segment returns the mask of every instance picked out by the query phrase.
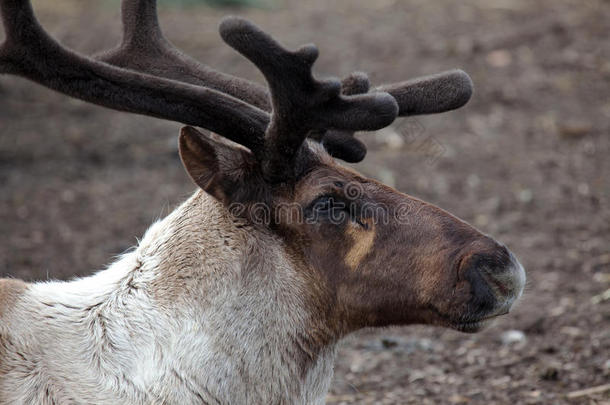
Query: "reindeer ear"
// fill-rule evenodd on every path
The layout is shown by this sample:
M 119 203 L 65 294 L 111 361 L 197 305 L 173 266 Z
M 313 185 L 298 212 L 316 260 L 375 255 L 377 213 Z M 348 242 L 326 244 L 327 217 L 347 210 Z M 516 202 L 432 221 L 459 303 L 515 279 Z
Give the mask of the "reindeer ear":
M 253 160 L 250 152 L 237 145 L 230 145 L 223 139 L 212 134 L 205 134 L 188 125 L 182 129 L 179 138 L 179 153 L 185 169 L 194 182 L 201 188 L 221 201 L 227 204 L 231 202 L 232 198 L 241 187 L 251 161 Z

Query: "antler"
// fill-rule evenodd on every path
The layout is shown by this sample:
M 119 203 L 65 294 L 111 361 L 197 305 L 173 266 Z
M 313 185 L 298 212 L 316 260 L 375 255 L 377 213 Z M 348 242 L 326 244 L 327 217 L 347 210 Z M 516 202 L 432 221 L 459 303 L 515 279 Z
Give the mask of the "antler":
M 311 69 L 318 56 L 318 49 L 312 45 L 305 45 L 293 52 L 286 50 L 269 36 L 247 20 L 235 17 L 227 17 L 220 23 L 220 33 L 223 40 L 254 63 L 264 75 L 271 91 L 272 111 L 271 121 L 266 131 L 263 161 L 263 172 L 270 181 L 281 181 L 293 168 L 293 163 L 303 142 L 311 130 L 324 130 L 330 128 L 345 130 L 373 130 L 382 128 L 390 124 L 397 117 L 398 107 L 394 98 L 386 93 L 381 92 L 370 94 L 341 97 L 341 83 L 337 80 L 317 80 L 313 78 Z
M 329 130 L 311 134 L 310 137 L 319 141 L 332 156 L 341 156 L 348 157 L 341 159 L 351 162 L 360 162 L 365 156 L 367 151 L 365 145 L 354 136 L 354 131 L 336 130 Z M 370 87 L 370 83 L 367 75 L 362 72 L 353 72 L 341 81 L 341 93 L 345 95 L 363 94 L 368 92 Z
M 50 88 L 83 100 L 118 110 L 148 115 L 206 128 L 248 147 L 255 152 L 261 150 L 263 143 L 262 136 L 269 120 L 267 113 L 234 97 L 206 87 L 196 86 L 115 67 L 105 63 L 95 61 L 64 48 L 46 33 L 35 18 L 30 2 L 26 0 L 0 0 L 0 6 L 7 39 L 0 49 L 0 73 L 9 73 L 23 76 Z
M 395 98 L 400 108 L 399 116 L 407 116 L 436 113 L 448 111 L 459 108 L 468 102 L 473 92 L 473 84 L 468 74 L 461 70 L 456 69 L 437 74 L 421 77 L 402 82 L 377 87 L 374 91 L 382 91 L 387 92 Z
M 114 49 L 97 55 L 97 59 L 118 66 L 154 75 L 214 89 L 229 94 L 270 113 L 271 106 L 268 90 L 256 83 L 216 71 L 184 54 L 164 37 L 158 22 L 156 0 L 123 0 L 122 5 L 123 35 L 122 43 Z M 397 100 L 399 107 L 399 116 L 436 113 L 447 111 L 460 107 L 468 101 L 472 93 L 472 84 L 467 74 L 456 70 L 440 73 L 435 75 L 379 87 L 374 90 L 388 92 Z M 335 131 L 331 130 L 325 133 L 314 133 L 312 137 L 321 141 L 331 155 L 349 162 L 357 162 L 363 159 L 366 153 L 366 146 L 353 137 L 353 131 Z M 346 91 L 356 76 L 351 75 L 344 79 L 341 92 L 346 95 L 367 93 L 369 89 L 368 78 L 362 73 L 357 73 L 357 80 L 361 80 L 363 75 L 367 87 Z
M 20 75 L 63 93 L 114 109 L 159 117 L 209 129 L 249 148 L 258 156 L 268 156 L 275 147 L 265 147 L 264 133 L 270 121 L 271 99 L 266 89 L 258 84 L 219 72 L 197 62 L 174 47 L 163 35 L 159 27 L 156 10 L 156 0 L 123 0 L 122 8 L 124 28 L 124 37 L 120 46 L 99 56 L 100 62 L 67 50 L 51 38 L 38 24 L 28 0 L 0 0 L 0 8 L 6 32 L 6 41 L 0 48 L 0 72 Z M 373 91 L 387 91 L 398 101 L 399 115 L 440 112 L 459 107 L 467 101 L 472 91 L 471 81 L 465 73 L 457 71 L 381 87 Z M 352 162 L 360 161 L 366 153 L 364 145 L 353 137 L 353 129 L 366 129 L 355 121 L 351 122 L 326 122 L 343 129 L 326 130 L 321 123 L 310 133 L 321 141 L 333 156 Z M 366 91 L 349 92 L 349 76 L 342 85 L 343 94 L 360 94 Z M 336 93 L 337 83 L 333 81 L 330 86 L 328 96 Z M 349 130 L 338 124 L 348 124 Z
M 123 38 L 121 44 L 114 49 L 98 54 L 95 58 L 113 65 L 153 75 L 206 87 L 228 94 L 267 112 L 271 111 L 271 105 L 267 90 L 259 84 L 237 77 L 217 71 L 197 61 L 181 51 L 165 38 L 159 26 L 157 11 L 157 0 L 123 0 L 121 6 L 123 30 Z

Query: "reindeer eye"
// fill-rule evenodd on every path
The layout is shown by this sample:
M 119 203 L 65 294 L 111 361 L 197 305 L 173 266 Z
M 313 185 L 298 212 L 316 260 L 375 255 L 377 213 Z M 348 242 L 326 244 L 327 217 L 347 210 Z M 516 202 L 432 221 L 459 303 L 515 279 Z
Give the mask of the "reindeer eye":
M 324 195 L 314 200 L 307 209 L 307 215 L 310 222 L 317 222 L 321 220 L 335 224 L 340 224 L 350 217 L 348 205 L 343 201 L 335 196 L 331 195 Z
M 328 213 L 332 211 L 336 206 L 336 201 L 334 197 L 329 195 L 325 195 L 320 197 L 313 201 L 311 205 L 312 211 L 319 213 Z

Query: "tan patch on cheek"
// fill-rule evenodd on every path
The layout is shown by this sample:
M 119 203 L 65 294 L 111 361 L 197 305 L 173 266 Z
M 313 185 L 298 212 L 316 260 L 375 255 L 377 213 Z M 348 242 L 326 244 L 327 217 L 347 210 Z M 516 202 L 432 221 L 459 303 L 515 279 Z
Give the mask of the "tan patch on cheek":
M 346 233 L 355 241 L 345 257 L 345 262 L 350 269 L 354 270 L 359 266 L 362 261 L 373 248 L 376 234 L 374 226 L 372 221 L 369 221 L 368 225 L 368 229 L 364 229 L 356 224 L 351 224 Z
M 0 279 L 0 317 L 10 310 L 11 308 L 20 296 L 27 289 L 27 284 L 20 280 L 8 279 Z

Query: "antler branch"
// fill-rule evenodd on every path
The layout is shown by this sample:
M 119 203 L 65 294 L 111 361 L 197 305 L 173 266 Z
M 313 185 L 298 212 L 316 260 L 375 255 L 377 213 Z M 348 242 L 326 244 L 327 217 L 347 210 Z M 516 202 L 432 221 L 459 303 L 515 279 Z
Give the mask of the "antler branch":
M 354 137 L 354 131 L 344 130 L 334 130 L 332 129 L 325 132 L 320 132 L 313 137 L 321 142 L 329 154 L 345 161 L 354 163 L 363 160 L 367 151 L 365 145 L 360 141 Z M 341 91 L 343 95 L 365 94 L 369 91 L 370 83 L 367 75 L 362 72 L 353 72 L 341 81 Z
M 267 89 L 256 83 L 216 71 L 186 55 L 167 40 L 162 33 L 159 25 L 156 4 L 157 0 L 122 0 L 123 41 L 117 48 L 98 55 L 98 59 L 117 66 L 196 85 L 208 87 L 231 95 L 257 107 L 265 111 L 271 112 L 270 98 Z M 462 71 L 449 71 L 430 76 L 379 87 L 372 91 L 386 91 L 394 96 L 399 106 L 399 116 L 444 112 L 461 106 L 467 102 L 472 92 L 472 84 L 468 76 Z M 313 135 L 316 139 L 321 140 L 327 150 L 331 155 L 349 162 L 357 162 L 363 159 L 366 153 L 365 145 L 353 137 L 353 131 L 342 131 L 330 130 L 323 134 Z M 342 83 L 342 94 L 347 95 L 368 93 L 370 86 L 365 74 L 359 73 L 345 78 Z
M 30 2 L 26 0 L 1 0 L 0 7 L 6 32 L 6 40 L 0 51 L 0 73 L 10 73 L 20 75 L 50 88 L 80 99 L 117 110 L 148 115 L 206 128 L 248 147 L 255 152 L 261 150 L 263 142 L 262 135 L 269 120 L 267 113 L 234 97 L 212 89 L 187 84 L 116 67 L 96 61 L 68 50 L 52 39 L 41 27 L 35 17 Z
M 119 46 L 98 56 L 99 62 L 66 49 L 52 39 L 39 25 L 28 0 L 0 0 L 0 8 L 6 32 L 6 41 L 0 48 L 0 73 L 17 74 L 69 95 L 110 108 L 168 119 L 209 129 L 249 148 L 262 159 L 288 151 L 287 158 L 271 159 L 268 167 L 285 170 L 307 134 L 319 140 L 332 155 L 350 162 L 360 161 L 366 153 L 365 145 L 353 137 L 354 130 L 368 130 L 384 126 L 384 120 L 390 122 L 388 91 L 395 99 L 401 116 L 445 111 L 459 107 L 467 102 L 472 92 L 472 82 L 463 71 L 452 71 L 399 83 L 377 87 L 368 95 L 369 84 L 365 74 L 350 75 L 340 86 L 336 80 L 316 81 L 311 74 L 311 67 L 317 56 L 316 47 L 305 47 L 296 52 L 289 52 L 253 25 L 242 20 L 232 19 L 233 24 L 246 30 L 228 29 L 225 33 L 236 41 L 235 47 L 255 62 L 262 69 L 274 95 L 274 102 L 264 87 L 252 82 L 216 71 L 196 61 L 173 46 L 163 35 L 159 26 L 155 0 L 122 0 L 123 40 Z M 286 132 L 293 134 L 286 139 L 277 135 Z M 268 145 L 263 146 L 266 127 Z M 269 126 L 271 118 L 268 112 L 272 110 L 274 118 Z M 224 22 L 225 30 L 232 23 Z M 276 52 L 266 56 L 268 50 Z
M 270 88 L 273 112 L 265 137 L 265 149 L 263 171 L 270 181 L 279 181 L 292 176 L 293 163 L 304 140 L 311 130 L 324 130 L 330 128 L 345 130 L 376 130 L 389 125 L 396 117 L 398 110 L 395 99 L 388 94 L 381 92 L 371 94 L 342 97 L 340 93 L 342 85 L 336 80 L 317 80 L 313 78 L 311 69 L 318 56 L 317 48 L 312 45 L 306 45 L 293 52 L 287 50 L 249 21 L 235 17 L 229 17 L 224 19 L 220 25 L 220 33 L 224 41 L 250 60 L 261 70 Z
M 115 48 L 97 55 L 96 59 L 121 67 L 153 75 L 210 88 L 230 95 L 265 111 L 271 111 L 271 106 L 267 90 L 263 86 L 250 81 L 217 71 L 199 62 L 182 52 L 167 40 L 161 31 L 158 20 L 156 0 L 123 0 L 122 7 L 123 38 L 121 44 Z
M 374 91 L 385 91 L 392 95 L 396 100 L 400 108 L 399 113 L 400 116 L 406 116 L 444 112 L 459 108 L 468 102 L 473 92 L 473 85 L 471 79 L 464 71 L 456 69 L 428 76 L 421 77 L 398 83 L 379 86 Z

